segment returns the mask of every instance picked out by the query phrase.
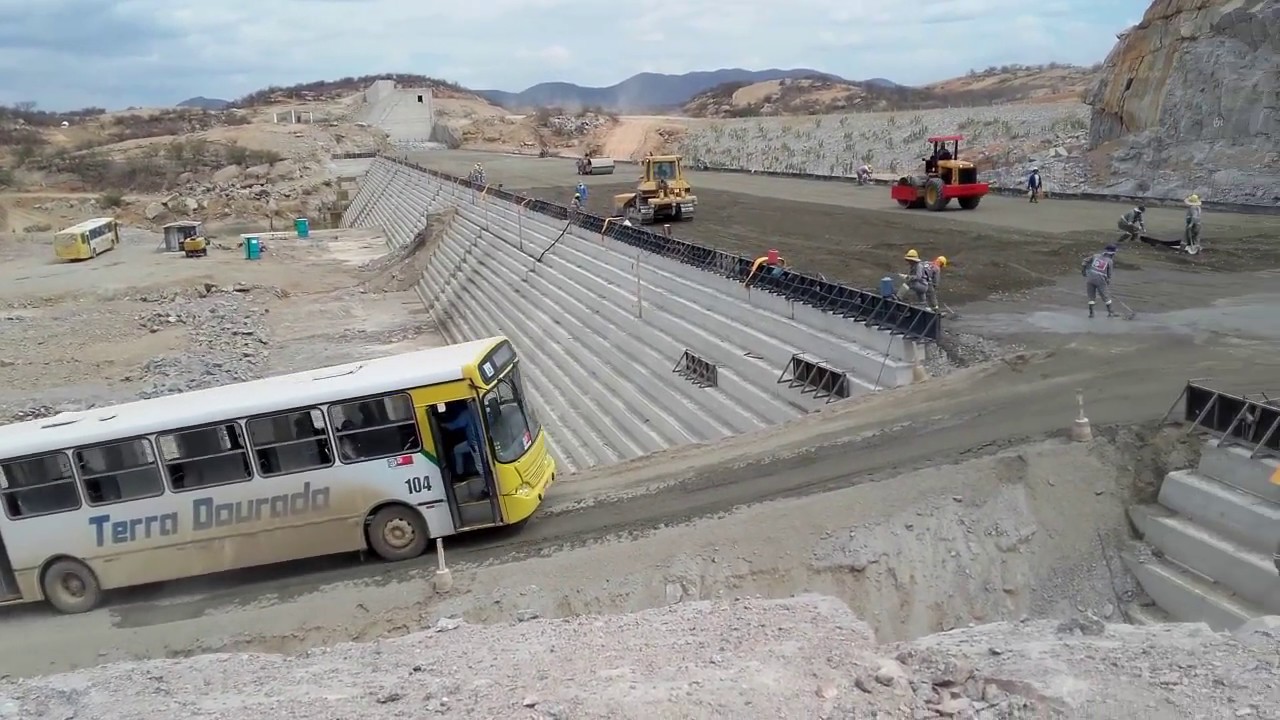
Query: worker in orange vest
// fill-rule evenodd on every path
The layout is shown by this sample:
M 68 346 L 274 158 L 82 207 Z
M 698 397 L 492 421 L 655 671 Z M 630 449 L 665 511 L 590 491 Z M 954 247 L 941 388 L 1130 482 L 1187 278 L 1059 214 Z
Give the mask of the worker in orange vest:
M 754 262 L 747 277 L 744 281 L 744 285 L 749 285 L 756 276 L 757 271 L 761 270 L 762 266 L 768 266 L 771 272 L 776 272 L 785 268 L 787 264 L 785 259 L 780 255 L 778 250 L 774 249 L 769 249 L 765 255 L 757 258 Z

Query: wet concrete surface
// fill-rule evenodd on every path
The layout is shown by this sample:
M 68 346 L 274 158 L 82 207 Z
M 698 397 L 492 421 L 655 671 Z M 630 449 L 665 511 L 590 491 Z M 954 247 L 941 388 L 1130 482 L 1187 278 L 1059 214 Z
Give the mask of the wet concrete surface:
M 1025 292 L 1012 308 L 1008 299 L 973 302 L 956 306 L 958 318 L 946 321 L 949 329 L 995 337 L 1013 337 L 1022 333 L 1087 334 L 1095 335 L 1156 334 L 1202 338 L 1219 338 L 1223 343 L 1242 342 L 1280 343 L 1280 272 L 1273 270 L 1225 274 L 1200 272 L 1184 267 L 1149 261 L 1136 271 L 1118 270 L 1112 289 L 1113 307 L 1120 317 L 1108 319 L 1102 299 L 1098 300 L 1095 319 L 1088 318 L 1085 281 L 1076 274 L 1057 278 L 1054 283 Z

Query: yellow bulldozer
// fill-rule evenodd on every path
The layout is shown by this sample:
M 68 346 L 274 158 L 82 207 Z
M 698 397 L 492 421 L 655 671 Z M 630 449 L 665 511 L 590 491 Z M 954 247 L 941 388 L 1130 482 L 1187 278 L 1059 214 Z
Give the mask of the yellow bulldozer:
M 634 224 L 650 224 L 660 221 L 688 221 L 694 218 L 698 199 L 683 174 L 681 155 L 649 155 L 641 161 L 643 172 L 635 191 L 614 195 L 613 214 L 624 218 Z

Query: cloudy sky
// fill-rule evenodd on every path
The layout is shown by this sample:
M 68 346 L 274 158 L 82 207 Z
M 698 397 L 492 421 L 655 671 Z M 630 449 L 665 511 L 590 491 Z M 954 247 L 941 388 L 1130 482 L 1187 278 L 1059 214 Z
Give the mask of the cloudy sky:
M 1057 61 L 1086 64 L 1101 60 L 1115 41 L 1115 33 L 1139 19 L 1147 3 L 1125 0 L 934 0 L 931 4 L 873 0 L 683 0 L 677 3 L 619 3 L 612 0 L 481 0 L 431 3 L 401 0 L 0 0 L 0 105 L 33 100 L 46 109 L 172 104 L 194 95 L 232 99 L 263 86 L 386 72 L 419 73 L 449 79 L 469 87 L 518 90 L 540 81 L 561 80 L 587 85 L 610 85 L 640 71 L 675 73 L 723 67 L 810 67 L 854 79 L 885 77 L 904 84 L 920 84 L 995 64 Z

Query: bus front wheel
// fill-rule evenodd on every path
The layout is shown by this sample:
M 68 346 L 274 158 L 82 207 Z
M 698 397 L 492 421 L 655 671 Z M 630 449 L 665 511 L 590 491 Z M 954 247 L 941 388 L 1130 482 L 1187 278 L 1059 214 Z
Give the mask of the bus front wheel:
M 425 522 L 420 513 L 413 509 L 402 505 L 391 505 L 380 510 L 373 516 L 368 526 L 367 535 L 370 548 L 381 558 L 388 561 L 406 560 L 420 556 L 426 549 L 429 539 L 429 533 Z
M 45 597 L 58 611 L 67 614 L 75 614 L 87 612 L 97 607 L 102 595 L 101 587 L 93 571 L 82 562 L 70 559 L 60 559 L 51 564 L 43 574 L 42 586 Z

